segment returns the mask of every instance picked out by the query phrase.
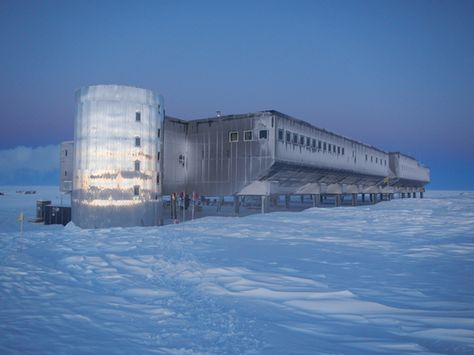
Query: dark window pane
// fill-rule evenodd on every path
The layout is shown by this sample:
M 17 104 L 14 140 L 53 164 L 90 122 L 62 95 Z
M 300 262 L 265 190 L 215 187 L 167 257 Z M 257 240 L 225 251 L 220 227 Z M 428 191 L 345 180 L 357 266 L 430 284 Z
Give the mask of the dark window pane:
M 238 140 L 238 132 L 232 131 L 234 132 L 229 132 L 229 141 L 232 142 L 237 142 Z
M 284 133 L 283 129 L 279 129 L 278 134 L 278 140 L 283 141 L 284 137 Z

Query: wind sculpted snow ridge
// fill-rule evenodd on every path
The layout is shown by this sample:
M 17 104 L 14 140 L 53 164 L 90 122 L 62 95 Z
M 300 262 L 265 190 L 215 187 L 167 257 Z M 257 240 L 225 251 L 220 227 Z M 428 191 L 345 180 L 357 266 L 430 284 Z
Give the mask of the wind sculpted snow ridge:
M 10 354 L 41 353 L 232 353 L 362 353 L 474 353 L 474 276 L 474 193 L 430 192 L 425 199 L 396 200 L 371 206 L 324 209 L 313 208 L 297 213 L 281 212 L 242 218 L 208 217 L 182 224 L 153 228 L 120 228 L 96 230 L 82 230 L 71 225 L 64 227 L 31 226 L 22 238 L 10 229 L 0 234 L 0 353 Z M 2 217 L 9 214 L 5 198 L 1 205 Z

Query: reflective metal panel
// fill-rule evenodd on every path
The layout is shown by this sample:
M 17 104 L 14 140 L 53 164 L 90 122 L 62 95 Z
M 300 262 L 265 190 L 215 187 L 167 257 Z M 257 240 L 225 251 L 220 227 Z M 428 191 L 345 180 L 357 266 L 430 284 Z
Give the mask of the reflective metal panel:
M 274 131 L 273 114 L 266 112 L 259 112 L 251 114 L 227 116 L 186 122 L 174 119 L 165 119 L 164 154 L 164 172 L 165 176 L 164 189 L 165 194 L 182 191 L 189 192 L 197 192 L 203 195 L 233 195 L 238 193 L 246 186 L 260 178 L 272 164 L 274 157 Z M 243 136 L 247 131 L 247 138 Z
M 164 122 L 163 143 L 164 148 L 163 151 L 163 188 L 164 194 L 170 194 L 173 192 L 181 192 L 186 190 L 186 174 L 188 158 L 187 138 L 186 135 L 188 127 L 188 122 L 175 119 L 170 119 L 166 118 Z
M 62 142 L 60 146 L 60 191 L 66 193 L 72 193 L 73 169 L 74 147 L 74 141 L 68 141 L 66 142 Z
M 159 195 L 160 189 L 157 180 L 159 169 L 158 153 L 160 149 L 160 141 L 157 130 L 161 128 L 163 113 L 163 99 L 151 91 L 139 88 L 115 85 L 100 85 L 81 88 L 76 95 L 76 113 L 74 139 L 74 173 L 72 203 L 72 219 L 75 224 L 85 228 L 145 225 L 156 225 L 159 220 Z

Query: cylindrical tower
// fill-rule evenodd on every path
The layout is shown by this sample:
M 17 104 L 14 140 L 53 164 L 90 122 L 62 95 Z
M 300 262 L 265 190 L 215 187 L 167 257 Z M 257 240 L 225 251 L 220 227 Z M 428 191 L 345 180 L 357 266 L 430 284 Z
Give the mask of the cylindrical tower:
M 119 85 L 98 85 L 81 88 L 76 94 L 76 114 L 74 134 L 74 169 L 72 203 L 72 221 L 77 225 L 84 228 L 92 228 L 128 226 L 145 226 L 158 225 L 160 218 L 161 191 L 160 172 L 160 136 L 164 114 L 163 99 L 149 90 Z

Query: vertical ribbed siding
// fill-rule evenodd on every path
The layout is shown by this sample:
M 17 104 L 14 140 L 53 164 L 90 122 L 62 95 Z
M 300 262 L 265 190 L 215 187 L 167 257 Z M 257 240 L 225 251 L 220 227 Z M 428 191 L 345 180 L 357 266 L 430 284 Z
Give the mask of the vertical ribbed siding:
M 152 91 L 132 87 L 113 85 L 98 85 L 80 89 L 76 96 L 76 103 L 74 173 L 72 204 L 72 219 L 75 224 L 85 228 L 145 225 L 155 225 L 159 219 L 157 207 L 157 199 L 159 191 L 156 180 L 159 169 L 157 154 L 160 147 L 157 131 L 161 126 L 163 107 L 161 97 L 154 95 Z M 135 172 L 135 163 L 140 160 L 140 172 Z M 139 196 L 134 196 L 135 186 L 139 186 Z M 140 146 L 136 146 L 135 137 L 140 137 Z M 136 121 L 136 112 L 140 112 L 140 121 Z

